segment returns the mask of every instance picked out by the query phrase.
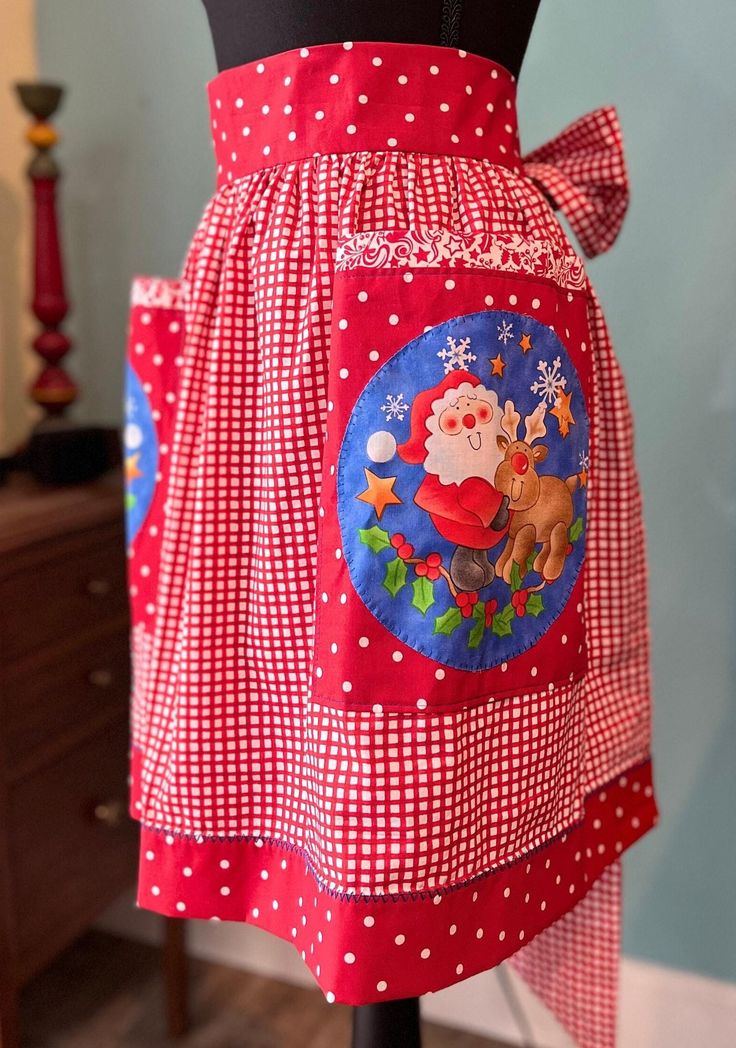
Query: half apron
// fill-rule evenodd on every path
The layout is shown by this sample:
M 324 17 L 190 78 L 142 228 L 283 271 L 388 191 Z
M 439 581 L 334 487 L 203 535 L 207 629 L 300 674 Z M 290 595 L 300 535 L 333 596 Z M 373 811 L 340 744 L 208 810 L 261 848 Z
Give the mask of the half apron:
M 133 659 L 131 813 L 142 825 L 138 904 L 165 915 L 256 924 L 293 944 L 328 1000 L 357 1005 L 432 992 L 510 959 L 584 1048 L 608 1048 L 614 1041 L 619 922 L 619 857 L 657 820 L 650 765 L 650 691 L 645 538 L 630 405 L 596 294 L 555 210 L 564 211 L 586 256 L 604 251 L 615 239 L 628 203 L 627 179 L 615 109 L 597 109 L 524 158 L 519 151 L 515 77 L 486 57 L 442 45 L 343 41 L 290 50 L 221 73 L 208 85 L 218 184 L 194 236 L 179 279 L 137 277 L 133 283 L 126 379 L 127 532 Z

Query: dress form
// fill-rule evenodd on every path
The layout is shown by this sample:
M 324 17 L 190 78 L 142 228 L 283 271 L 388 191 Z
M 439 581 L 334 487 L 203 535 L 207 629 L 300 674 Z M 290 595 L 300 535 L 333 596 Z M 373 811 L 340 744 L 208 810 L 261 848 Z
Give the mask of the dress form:
M 369 0 L 354 0 L 349 4 L 308 3 L 303 0 L 203 0 L 207 13 L 219 71 L 294 48 L 344 40 L 368 40 L 436 44 L 462 48 L 496 61 L 518 77 L 540 0 L 427 0 Z M 353 1048 L 420 1048 L 419 999 L 411 998 L 355 1007 L 353 1014 Z

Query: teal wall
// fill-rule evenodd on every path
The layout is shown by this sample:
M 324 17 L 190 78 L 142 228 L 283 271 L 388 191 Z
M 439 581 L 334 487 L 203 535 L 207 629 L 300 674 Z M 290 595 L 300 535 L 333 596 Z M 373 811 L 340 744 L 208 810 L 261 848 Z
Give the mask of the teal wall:
M 736 37 L 736 4 L 731 0 L 565 0 L 544 0 L 519 85 L 523 148 L 531 148 L 586 110 L 613 101 L 620 111 L 632 183 L 632 203 L 620 240 L 611 254 L 590 263 L 590 274 L 601 296 L 635 411 L 637 451 L 648 531 L 655 696 L 656 776 L 664 821 L 626 858 L 625 948 L 631 955 L 736 981 L 736 701 L 736 422 L 736 354 L 731 324 L 736 278 L 736 81 L 733 47 Z M 78 340 L 70 364 L 82 381 L 85 396 L 76 413 L 88 419 L 119 421 L 121 361 L 129 279 L 135 271 L 175 274 L 213 182 L 203 83 L 216 72 L 204 16 L 197 0 L 38 0 L 41 72 L 70 86 L 60 120 L 65 168 L 63 209 L 70 289 L 77 304 L 69 325 Z

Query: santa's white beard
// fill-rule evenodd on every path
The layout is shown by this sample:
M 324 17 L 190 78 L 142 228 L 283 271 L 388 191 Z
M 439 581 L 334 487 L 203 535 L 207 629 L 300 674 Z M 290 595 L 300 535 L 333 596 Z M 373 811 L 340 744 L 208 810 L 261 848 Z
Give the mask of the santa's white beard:
M 460 485 L 466 478 L 479 477 L 493 484 L 496 470 L 505 455 L 497 446 L 497 436 L 501 431 L 492 421 L 486 424 L 477 426 L 472 430 L 464 429 L 462 433 L 453 435 L 438 431 L 428 437 L 424 445 L 428 452 L 424 465 L 427 473 L 436 475 L 442 484 L 447 485 L 454 483 Z M 468 437 L 472 439 L 472 444 L 477 446 L 480 434 L 480 446 L 477 451 L 472 447 Z

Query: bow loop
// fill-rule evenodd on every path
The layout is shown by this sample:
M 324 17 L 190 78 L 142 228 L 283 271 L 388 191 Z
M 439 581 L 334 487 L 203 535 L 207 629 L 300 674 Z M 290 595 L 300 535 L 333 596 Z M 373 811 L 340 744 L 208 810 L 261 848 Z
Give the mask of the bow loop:
M 538 184 L 567 218 L 586 256 L 590 258 L 607 250 L 618 236 L 629 202 L 629 184 L 623 149 L 621 130 L 616 109 L 611 105 L 591 111 L 575 121 L 547 143 L 525 155 L 523 161 L 525 174 Z

